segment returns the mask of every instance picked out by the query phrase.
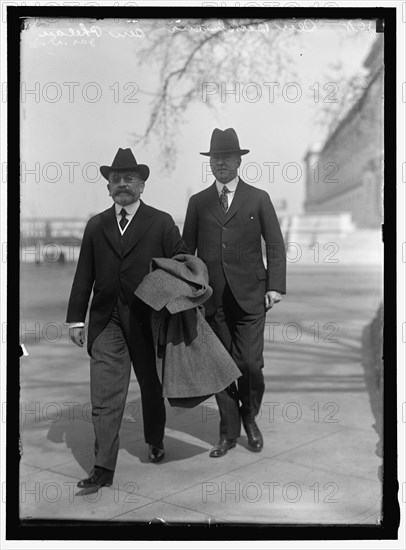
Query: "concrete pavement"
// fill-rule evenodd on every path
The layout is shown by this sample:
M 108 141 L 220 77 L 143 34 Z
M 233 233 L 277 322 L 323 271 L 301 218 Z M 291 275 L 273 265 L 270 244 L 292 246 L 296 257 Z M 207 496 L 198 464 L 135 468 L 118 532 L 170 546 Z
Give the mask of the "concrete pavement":
M 381 487 L 377 471 L 382 461 L 375 454 L 377 440 L 361 360 L 361 332 L 374 316 L 381 299 L 381 273 L 378 267 L 330 265 L 317 266 L 290 265 L 288 295 L 268 314 L 265 332 L 265 368 L 266 390 L 258 423 L 264 435 L 265 445 L 261 454 L 248 451 L 246 436 L 242 435 L 236 448 L 220 459 L 209 458 L 208 452 L 218 438 L 218 417 L 214 397 L 192 410 L 180 412 L 167 404 L 166 459 L 158 465 L 146 461 L 147 448 L 143 440 L 139 389 L 133 374 L 120 436 L 120 449 L 114 485 L 95 494 L 85 494 L 76 487 L 77 481 L 87 475 L 93 464 L 93 431 L 90 414 L 88 358 L 86 352 L 69 343 L 63 322 L 74 266 L 28 266 L 22 273 L 22 319 L 26 324 L 25 344 L 30 356 L 21 358 L 21 436 L 23 451 L 20 470 L 20 518 L 47 518 L 119 521 L 151 521 L 156 518 L 168 522 L 332 523 L 373 524 L 379 523 Z M 48 295 L 52 281 L 52 305 L 42 297 Z

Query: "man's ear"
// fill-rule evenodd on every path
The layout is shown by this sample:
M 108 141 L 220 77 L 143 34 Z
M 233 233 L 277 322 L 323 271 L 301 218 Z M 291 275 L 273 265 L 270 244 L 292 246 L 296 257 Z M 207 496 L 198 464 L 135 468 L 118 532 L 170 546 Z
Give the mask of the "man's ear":
M 142 182 L 139 187 L 140 189 L 140 194 L 142 194 L 145 188 L 145 182 Z
M 109 196 L 111 196 L 111 192 L 110 185 L 108 182 L 107 187 L 109 191 Z

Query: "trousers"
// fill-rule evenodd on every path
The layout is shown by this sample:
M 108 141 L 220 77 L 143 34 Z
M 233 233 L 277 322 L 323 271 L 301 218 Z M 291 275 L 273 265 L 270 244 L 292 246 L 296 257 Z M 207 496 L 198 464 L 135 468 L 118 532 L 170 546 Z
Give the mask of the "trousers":
M 240 436 L 241 430 L 241 419 L 244 423 L 253 421 L 259 412 L 265 388 L 263 369 L 264 363 L 263 359 L 265 314 L 249 314 L 242 310 L 236 301 L 228 285 L 226 285 L 223 295 L 222 305 L 216 309 L 212 315 L 206 317 L 206 319 L 241 371 L 242 375 L 235 383 L 216 395 L 220 416 L 220 438 L 234 439 Z
M 119 448 L 119 434 L 127 396 L 132 365 L 141 390 L 144 436 L 146 443 L 156 444 L 163 440 L 166 415 L 162 389 L 156 370 L 154 347 L 146 310 L 139 301 L 138 307 L 132 307 L 119 296 L 108 323 L 104 329 L 96 338 L 90 350 L 90 385 L 92 409 L 92 419 L 95 436 L 95 465 L 111 470 L 115 470 Z

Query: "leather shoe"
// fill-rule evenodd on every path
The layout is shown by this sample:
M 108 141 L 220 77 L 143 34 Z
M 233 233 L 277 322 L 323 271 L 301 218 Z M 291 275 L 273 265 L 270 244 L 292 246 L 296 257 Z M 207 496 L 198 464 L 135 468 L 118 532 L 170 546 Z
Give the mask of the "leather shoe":
M 237 440 L 235 439 L 228 439 L 222 438 L 224 439 L 220 439 L 218 443 L 212 449 L 209 455 L 211 457 L 221 457 L 225 455 L 229 449 L 233 448 L 236 446 Z
M 157 444 L 149 444 L 149 451 L 148 458 L 150 462 L 155 463 L 161 462 L 165 455 L 165 452 L 163 443 L 162 441 Z
M 248 446 L 251 451 L 256 452 L 260 452 L 263 447 L 263 438 L 261 433 L 255 421 L 250 421 L 252 422 L 243 423 L 245 431 L 246 431 L 248 440 Z
M 79 481 L 77 485 L 79 488 L 90 489 L 98 489 L 104 486 L 108 487 L 112 485 L 114 476 L 114 471 L 109 470 L 99 467 L 95 466 L 91 472 L 89 477 L 85 479 Z

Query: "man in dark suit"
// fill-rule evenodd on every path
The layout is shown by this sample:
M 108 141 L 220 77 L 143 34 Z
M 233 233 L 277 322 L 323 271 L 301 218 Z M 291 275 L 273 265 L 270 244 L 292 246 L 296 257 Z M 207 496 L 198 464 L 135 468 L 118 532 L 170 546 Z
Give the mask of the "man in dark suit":
M 241 431 L 241 419 L 247 435 L 249 447 L 254 453 L 263 449 L 263 437 L 255 421 L 260 408 L 264 390 L 263 362 L 264 330 L 266 311 L 281 300 L 281 295 L 285 293 L 286 265 L 285 247 L 278 220 L 269 196 L 266 192 L 245 183 L 238 175 L 238 169 L 241 163 L 241 156 L 250 151 L 240 148 L 238 138 L 234 129 L 230 128 L 224 131 L 215 128 L 212 135 L 210 151 L 202 154 L 210 157 L 210 167 L 216 179 L 211 186 L 190 198 L 184 225 L 183 236 L 190 253 L 196 253 L 207 264 L 209 275 L 209 283 L 214 291 L 212 297 L 206 305 L 206 318 L 242 372 L 242 376 L 238 381 L 238 387 L 234 384 L 216 395 L 220 416 L 220 440 L 210 453 L 210 457 L 221 457 L 234 447 Z M 264 267 L 261 237 L 265 240 L 267 267 Z
M 67 320 L 70 324 L 70 339 L 79 346 L 84 346 L 84 323 L 92 288 L 93 297 L 90 309 L 88 336 L 88 351 L 90 358 L 92 417 L 95 434 L 95 465 L 89 477 L 77 483 L 80 488 L 96 488 L 112 485 L 119 447 L 119 432 L 127 395 L 132 363 L 141 391 L 145 441 L 150 445 L 148 457 L 151 462 L 160 462 L 164 456 L 163 436 L 166 417 L 161 385 L 156 372 L 154 348 L 150 328 L 148 307 L 134 296 L 134 291 L 148 272 L 151 259 L 155 257 L 170 257 L 187 251 L 178 229 L 170 215 L 146 205 L 140 200 L 149 172 L 148 166 L 137 163 L 130 149 L 120 148 L 111 166 L 101 166 L 100 171 L 108 181 L 108 190 L 114 202 L 112 207 L 90 219 L 85 229 L 79 258 L 68 307 Z

